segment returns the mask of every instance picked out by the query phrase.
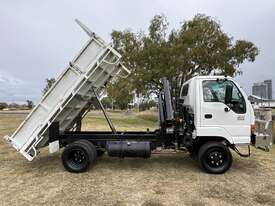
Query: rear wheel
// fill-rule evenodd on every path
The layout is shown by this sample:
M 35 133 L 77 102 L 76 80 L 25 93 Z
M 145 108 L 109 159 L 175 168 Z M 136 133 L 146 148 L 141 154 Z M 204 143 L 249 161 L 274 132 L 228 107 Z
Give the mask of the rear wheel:
M 91 164 L 95 163 L 95 162 L 97 155 L 95 146 L 90 142 L 86 140 L 80 140 L 68 145 L 64 150 L 62 154 L 62 162 L 65 169 L 70 172 L 77 173 L 83 172 L 87 171 Z
M 220 174 L 225 172 L 231 167 L 232 163 L 232 156 L 230 151 L 228 147 L 222 143 L 220 142 L 207 142 L 200 147 L 198 155 L 198 160 L 200 165 L 206 172 L 214 174 Z

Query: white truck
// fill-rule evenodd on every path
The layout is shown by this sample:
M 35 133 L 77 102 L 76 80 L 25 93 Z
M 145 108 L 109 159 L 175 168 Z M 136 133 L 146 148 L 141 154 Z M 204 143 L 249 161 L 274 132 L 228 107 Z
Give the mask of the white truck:
M 78 23 L 90 37 L 89 41 L 61 75 L 51 89 L 44 95 L 42 99 L 17 129 L 12 136 L 6 136 L 7 141 L 18 151 L 30 161 L 34 159 L 39 153 L 40 148 L 48 146 L 51 153 L 63 148 L 62 161 L 65 169 L 71 172 L 84 172 L 95 163 L 96 158 L 107 151 L 109 156 L 118 157 L 150 157 L 152 151 L 158 148 L 180 150 L 188 150 L 206 172 L 217 174 L 223 173 L 229 169 L 232 163 L 232 156 L 230 150 L 234 150 L 242 156 L 250 156 L 250 149 L 247 155 L 240 154 L 236 146 L 248 146 L 255 143 L 256 139 L 254 132 L 254 111 L 244 91 L 231 77 L 221 76 L 197 76 L 184 83 L 180 89 L 172 91 L 166 78 L 161 79 L 163 87 L 158 96 L 159 119 L 160 127 L 154 131 L 122 132 L 116 130 L 102 105 L 100 100 L 107 84 L 117 76 L 129 72 L 121 63 L 121 55 L 92 32 L 88 28 L 78 21 Z M 97 99 L 112 131 L 81 131 L 81 121 L 90 109 L 92 97 Z

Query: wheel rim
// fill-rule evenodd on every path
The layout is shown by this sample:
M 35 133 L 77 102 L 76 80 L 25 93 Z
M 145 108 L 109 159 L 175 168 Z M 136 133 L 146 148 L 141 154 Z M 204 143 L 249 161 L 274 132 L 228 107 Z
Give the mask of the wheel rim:
M 212 168 L 218 168 L 223 167 L 227 160 L 226 156 L 223 152 L 218 150 L 213 150 L 215 151 L 210 151 L 207 156 L 207 161 L 206 161 L 208 165 Z
M 88 160 L 87 155 L 85 151 L 81 149 L 72 149 L 68 155 L 68 164 L 71 168 L 80 169 L 86 166 L 88 162 Z

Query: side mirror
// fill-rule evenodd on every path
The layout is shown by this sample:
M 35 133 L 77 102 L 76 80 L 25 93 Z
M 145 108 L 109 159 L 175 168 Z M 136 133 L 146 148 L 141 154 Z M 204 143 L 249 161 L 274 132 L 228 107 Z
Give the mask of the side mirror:
M 226 85 L 225 96 L 225 104 L 227 105 L 231 103 L 232 101 L 232 96 L 233 86 L 231 85 Z

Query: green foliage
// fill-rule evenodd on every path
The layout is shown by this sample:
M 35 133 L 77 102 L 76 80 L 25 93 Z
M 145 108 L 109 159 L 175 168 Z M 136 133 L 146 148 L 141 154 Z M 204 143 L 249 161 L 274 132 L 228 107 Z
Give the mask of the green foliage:
M 139 111 L 144 111 L 148 110 L 153 107 L 156 107 L 157 105 L 155 101 L 151 100 L 147 101 L 143 101 L 143 102 L 139 104 Z
M 116 91 L 115 96 L 125 97 L 126 93 L 128 96 L 133 90 L 144 95 L 148 95 L 152 92 L 157 92 L 160 86 L 160 78 L 165 76 L 171 81 L 180 76 L 182 81 L 186 80 L 197 74 L 208 75 L 212 73 L 219 74 L 224 74 L 233 76 L 241 73 L 240 66 L 244 61 L 253 62 L 259 52 L 258 48 L 251 42 L 244 40 L 238 40 L 234 41 L 232 37 L 225 33 L 222 29 L 220 24 L 212 18 L 202 14 L 198 14 L 192 20 L 184 21 L 179 29 L 173 30 L 167 36 L 168 30 L 168 23 L 165 15 L 157 15 L 151 20 L 147 35 L 143 32 L 135 33 L 129 30 L 112 32 L 112 38 L 114 47 L 123 55 L 123 61 L 126 67 L 132 72 L 127 81 L 123 80 L 123 88 Z M 115 93 L 110 93 L 111 96 Z M 124 94 L 117 94 L 121 92 Z
M 111 98 L 113 102 L 112 103 L 117 107 L 120 109 L 127 109 L 128 105 L 128 103 L 130 103 L 133 98 L 133 96 L 131 88 L 128 83 L 127 81 L 118 81 L 118 82 L 114 84 L 109 86 L 107 90 L 108 92 L 108 94 Z
M 112 108 L 113 106 L 113 102 L 111 98 L 109 97 L 104 97 L 104 99 L 103 97 L 101 101 L 105 109 L 106 108 Z

